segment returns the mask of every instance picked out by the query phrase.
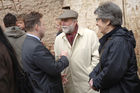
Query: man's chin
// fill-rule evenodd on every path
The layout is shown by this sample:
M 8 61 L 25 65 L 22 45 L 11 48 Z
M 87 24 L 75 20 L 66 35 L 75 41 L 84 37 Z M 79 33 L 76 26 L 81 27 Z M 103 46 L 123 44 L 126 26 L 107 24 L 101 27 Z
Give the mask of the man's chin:
M 69 31 L 62 31 L 66 34 L 69 34 L 71 32 Z
M 45 36 L 43 35 L 41 35 L 40 38 L 41 39 Z

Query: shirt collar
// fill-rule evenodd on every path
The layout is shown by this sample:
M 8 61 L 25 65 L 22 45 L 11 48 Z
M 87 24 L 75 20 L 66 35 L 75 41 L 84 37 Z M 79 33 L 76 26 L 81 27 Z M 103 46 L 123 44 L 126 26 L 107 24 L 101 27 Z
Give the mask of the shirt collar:
M 40 38 L 32 34 L 27 33 L 27 35 L 35 38 L 39 40 L 40 42 Z

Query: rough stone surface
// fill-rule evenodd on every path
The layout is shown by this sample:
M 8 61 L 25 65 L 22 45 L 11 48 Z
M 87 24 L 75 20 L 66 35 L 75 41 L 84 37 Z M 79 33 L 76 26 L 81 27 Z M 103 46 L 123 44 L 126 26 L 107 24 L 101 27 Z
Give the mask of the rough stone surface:
M 3 2 L 3 6 L 5 7 L 2 7 L 2 2 L 0 2 L 0 19 L 3 20 L 1 19 L 5 16 L 4 15 L 8 13 L 8 12 L 16 14 L 24 13 L 28 13 L 32 11 L 37 11 L 43 14 L 44 16 L 44 18 L 43 18 L 45 22 L 46 27 L 46 31 L 45 36 L 43 39 L 44 44 L 48 46 L 49 47 L 53 45 L 55 38 L 57 32 L 55 26 L 55 20 L 60 14 L 62 10 L 63 0 L 14 0 L 14 2 L 11 0 L 2 0 Z

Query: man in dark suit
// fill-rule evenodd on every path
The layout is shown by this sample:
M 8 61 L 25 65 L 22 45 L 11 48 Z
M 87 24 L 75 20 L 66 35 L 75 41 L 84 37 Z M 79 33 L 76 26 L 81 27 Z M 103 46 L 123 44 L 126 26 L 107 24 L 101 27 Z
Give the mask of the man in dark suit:
M 41 40 L 44 35 L 44 26 L 42 19 L 43 15 L 37 12 L 32 12 L 28 14 L 27 14 L 24 21 L 25 23 L 25 28 L 27 32 L 27 36 L 24 42 L 22 49 L 22 57 L 23 67 L 25 71 L 26 72 L 28 73 L 30 81 L 33 87 L 34 91 L 34 93 L 63 93 L 62 82 L 61 78 L 61 74 L 60 74 L 69 64 L 67 57 L 67 52 L 63 51 L 62 51 L 60 59 L 56 62 L 54 57 L 46 47 L 44 46 L 43 45 L 40 40 Z

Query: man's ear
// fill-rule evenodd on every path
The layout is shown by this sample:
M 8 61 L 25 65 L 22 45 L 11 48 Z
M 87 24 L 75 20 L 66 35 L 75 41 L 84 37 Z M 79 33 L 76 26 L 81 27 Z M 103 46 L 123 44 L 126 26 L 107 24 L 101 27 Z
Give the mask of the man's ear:
M 38 31 L 38 24 L 35 24 L 35 31 Z
M 112 21 L 108 20 L 106 22 L 108 27 L 111 23 L 111 22 Z
M 74 24 L 75 26 L 78 22 L 76 19 L 74 22 Z

